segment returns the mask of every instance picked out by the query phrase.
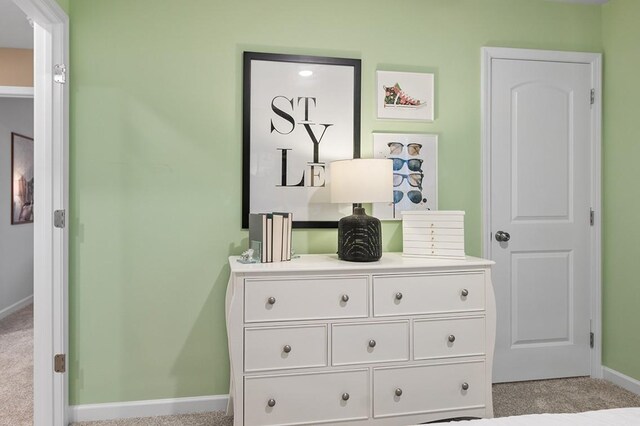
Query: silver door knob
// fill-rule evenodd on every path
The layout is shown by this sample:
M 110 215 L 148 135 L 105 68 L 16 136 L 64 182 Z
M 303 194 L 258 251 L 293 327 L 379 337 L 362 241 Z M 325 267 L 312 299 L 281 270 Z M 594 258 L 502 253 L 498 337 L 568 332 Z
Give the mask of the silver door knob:
M 276 302 L 276 298 L 274 297 L 270 297 L 268 298 L 268 302 L 270 305 L 274 305 Z
M 273 407 L 277 404 L 276 403 L 275 399 L 269 399 L 267 403 L 267 404 L 269 407 Z
M 290 345 L 285 345 L 283 348 L 283 352 L 286 353 L 290 353 L 292 349 Z
M 469 389 L 469 384 L 467 382 L 463 382 L 461 386 L 462 390 L 466 390 L 465 391 Z
M 401 396 L 403 392 L 401 388 L 396 388 L 395 391 L 395 395 L 397 396 Z
M 347 294 L 343 294 L 341 298 L 342 301 L 344 302 L 348 302 L 349 300 L 349 296 Z
M 348 393 L 343 393 L 342 396 L 342 400 L 346 401 L 349 400 L 350 396 Z
M 403 294 L 401 292 L 397 292 L 395 295 L 395 299 L 397 300 L 401 300 L 403 298 Z
M 510 239 L 510 235 L 508 232 L 502 231 L 498 231 L 497 233 L 496 231 L 495 237 L 496 241 L 501 242 L 508 242 Z
M 374 348 L 376 345 L 376 341 L 372 339 L 370 341 L 369 339 L 368 345 L 369 347 Z
M 469 292 L 467 289 L 463 289 L 461 292 L 461 296 L 465 297 L 468 296 Z
M 448 341 L 452 343 L 456 340 L 456 339 L 455 335 L 449 335 L 448 337 Z

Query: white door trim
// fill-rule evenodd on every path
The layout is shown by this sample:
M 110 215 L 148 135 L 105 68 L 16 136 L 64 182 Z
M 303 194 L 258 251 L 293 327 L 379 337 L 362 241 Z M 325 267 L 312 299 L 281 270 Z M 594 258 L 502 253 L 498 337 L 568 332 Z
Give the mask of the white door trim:
M 68 212 L 68 86 L 53 82 L 53 64 L 68 64 L 68 17 L 55 0 L 14 0 L 15 4 L 23 10 L 34 22 L 34 141 L 34 173 L 37 189 L 34 195 L 37 211 L 34 221 L 34 425 L 66 426 L 68 417 L 68 386 L 67 373 L 53 373 L 53 355 L 68 353 L 68 279 L 68 225 L 61 229 L 53 227 L 53 211 L 63 209 Z
M 591 353 L 591 377 L 603 378 L 601 354 L 602 331 L 601 324 L 601 237 L 601 167 L 602 83 L 602 55 L 597 53 L 553 51 L 522 49 L 482 47 L 481 85 L 482 139 L 482 219 L 483 226 L 482 239 L 483 257 L 491 259 L 491 184 L 491 80 L 493 59 L 513 59 L 587 64 L 591 66 L 592 86 L 595 91 L 595 99 L 591 111 L 592 117 L 591 164 L 591 205 L 595 212 L 594 224 L 591 228 L 591 249 L 590 260 L 591 268 L 590 275 L 592 332 L 595 334 L 594 347 Z

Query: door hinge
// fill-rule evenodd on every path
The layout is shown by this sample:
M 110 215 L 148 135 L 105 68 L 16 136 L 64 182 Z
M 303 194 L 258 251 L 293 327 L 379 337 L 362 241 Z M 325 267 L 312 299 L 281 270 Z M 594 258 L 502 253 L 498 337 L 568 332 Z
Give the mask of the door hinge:
M 595 102 L 595 89 L 591 89 L 590 94 L 590 103 L 592 106 Z
M 66 72 L 67 70 L 65 65 L 63 64 L 56 64 L 54 67 L 54 82 L 61 84 L 66 84 Z
M 590 210 L 590 226 L 594 226 L 595 220 L 595 213 L 592 207 Z
M 54 372 L 59 373 L 65 373 L 66 371 L 66 358 L 65 354 L 56 354 L 54 357 Z
M 65 210 L 55 210 L 54 213 L 54 226 L 57 228 L 65 228 Z
M 590 332 L 590 348 L 594 348 L 594 333 L 592 332 Z

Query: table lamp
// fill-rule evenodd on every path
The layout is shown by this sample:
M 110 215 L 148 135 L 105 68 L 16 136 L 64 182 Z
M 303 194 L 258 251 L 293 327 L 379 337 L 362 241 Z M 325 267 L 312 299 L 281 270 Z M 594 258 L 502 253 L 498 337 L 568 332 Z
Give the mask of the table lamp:
M 361 203 L 392 202 L 393 180 L 392 161 L 388 159 L 351 159 L 331 162 L 329 168 L 331 203 L 353 203 L 353 214 L 341 219 L 338 226 L 338 256 L 341 260 L 359 262 L 370 262 L 380 260 L 382 253 L 381 224 L 379 219 L 366 214 Z

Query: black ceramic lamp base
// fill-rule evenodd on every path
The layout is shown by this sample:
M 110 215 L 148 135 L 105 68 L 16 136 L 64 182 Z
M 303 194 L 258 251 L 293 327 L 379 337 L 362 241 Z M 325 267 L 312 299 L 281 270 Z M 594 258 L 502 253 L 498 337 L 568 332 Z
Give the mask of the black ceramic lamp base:
M 367 215 L 363 207 L 355 207 L 352 215 L 343 218 L 339 221 L 338 228 L 338 256 L 341 260 L 357 262 L 371 262 L 379 260 L 382 256 L 381 237 L 381 223 L 379 219 Z

